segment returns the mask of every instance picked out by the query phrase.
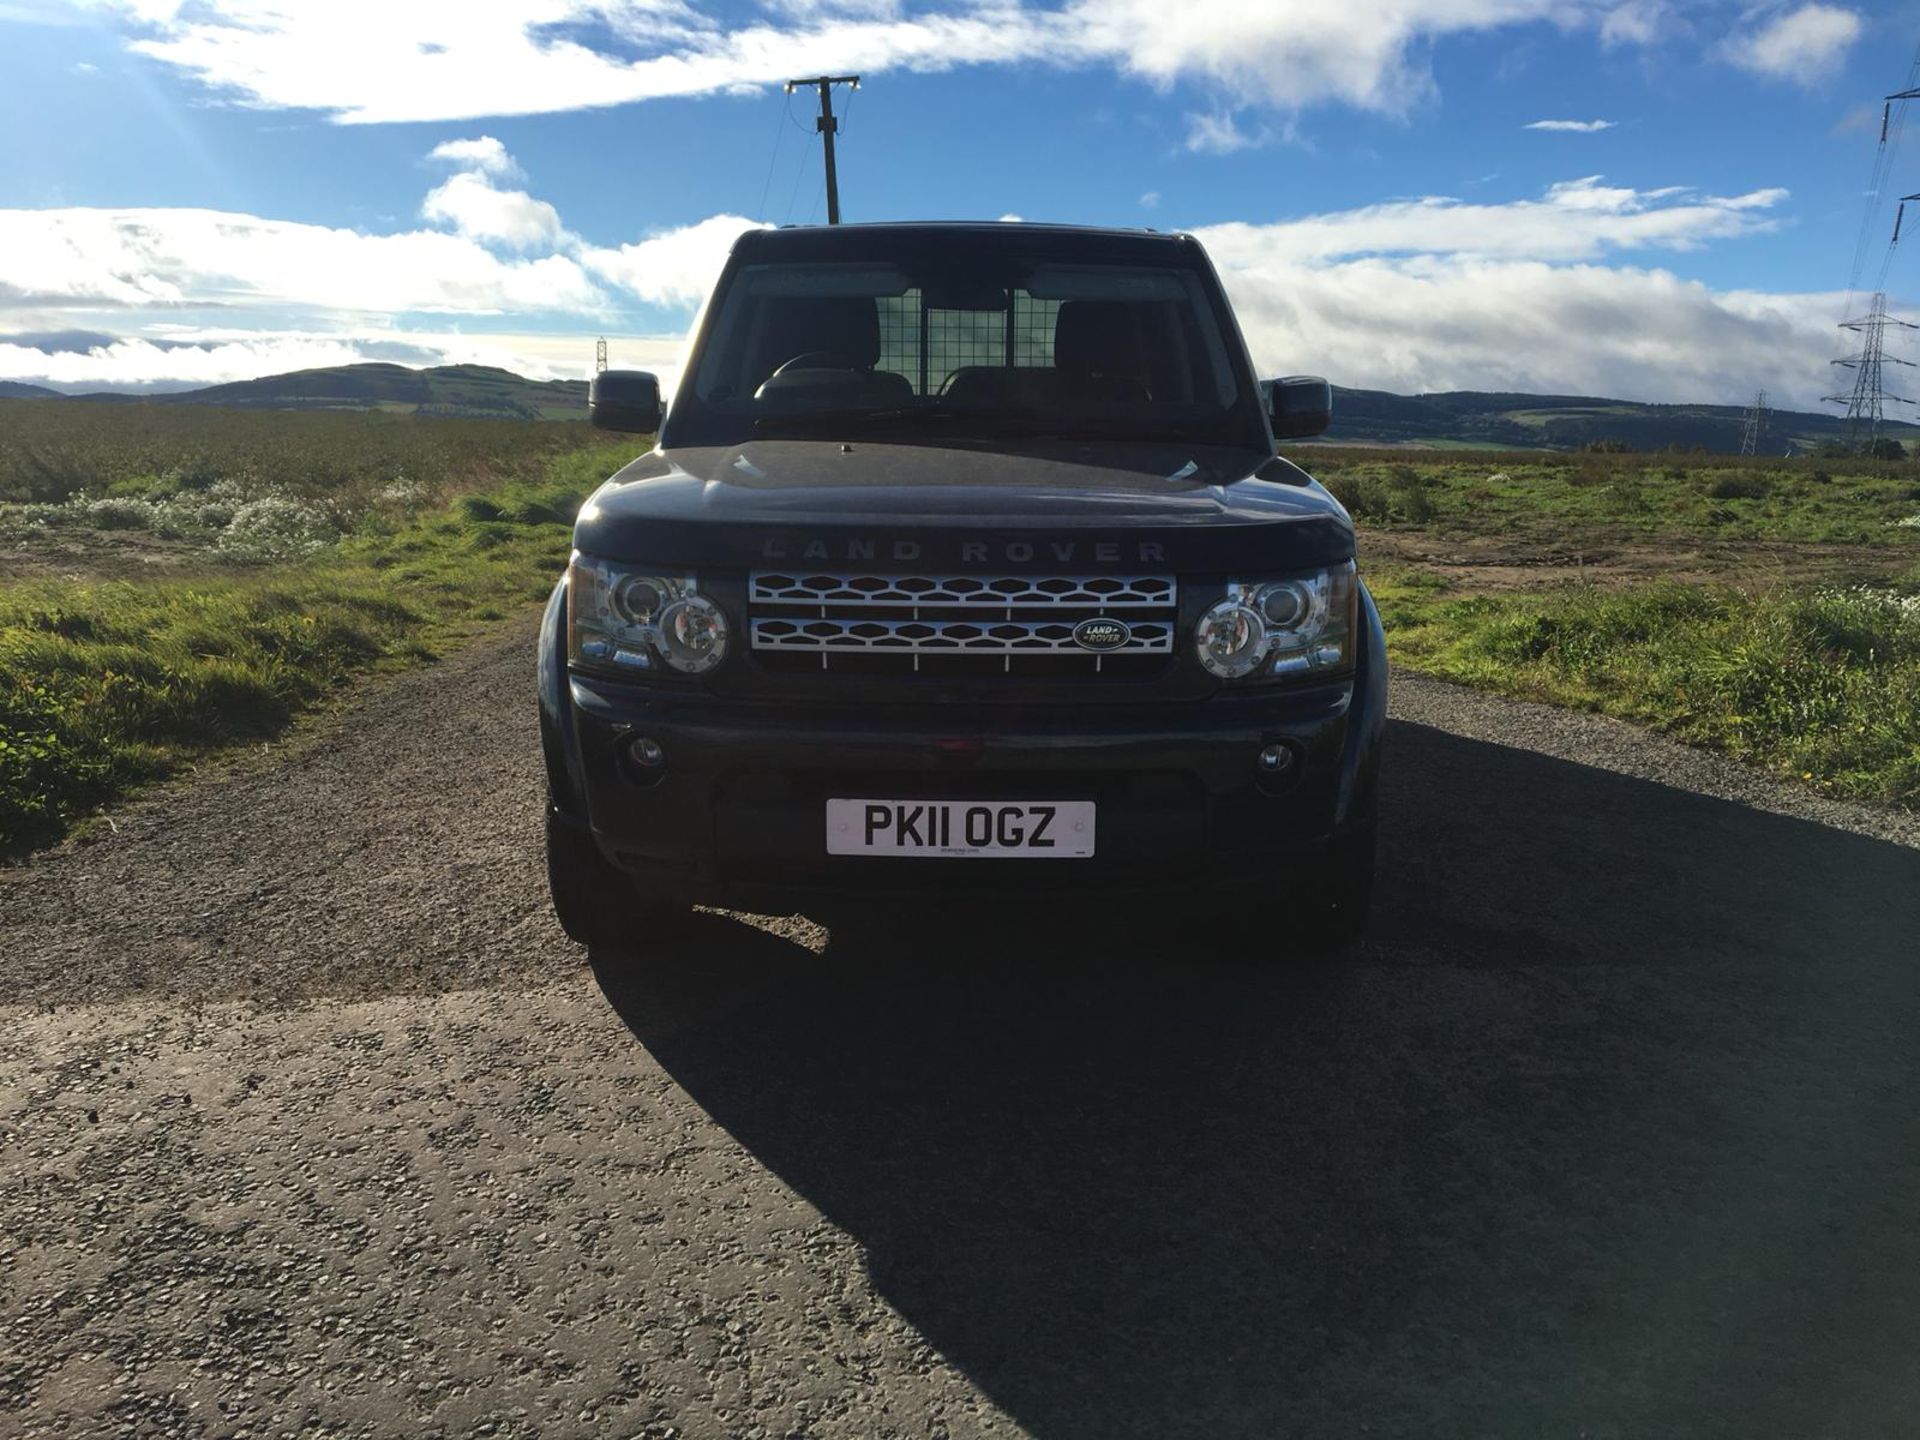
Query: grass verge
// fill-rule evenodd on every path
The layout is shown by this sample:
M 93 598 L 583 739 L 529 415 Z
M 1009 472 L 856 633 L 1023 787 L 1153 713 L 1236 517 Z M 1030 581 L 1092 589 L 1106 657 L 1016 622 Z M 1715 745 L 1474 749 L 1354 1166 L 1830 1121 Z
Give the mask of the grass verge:
M 1898 588 L 1801 588 L 1752 594 L 1729 588 L 1662 583 L 1612 590 L 1581 588 L 1534 595 L 1459 596 L 1430 574 L 1407 573 L 1370 576 L 1396 661 L 1417 670 L 1517 697 L 1609 713 L 1714 748 L 1847 798 L 1920 807 L 1920 597 Z
M 1911 462 L 1653 455 L 1551 454 L 1516 455 L 1323 450 L 1288 452 L 1338 496 L 1356 520 L 1371 527 L 1420 530 L 1440 535 L 1491 537 L 1550 546 L 1623 537 L 1882 545 L 1920 549 L 1920 467 Z
M 551 461 L 543 480 L 461 498 L 435 519 L 402 526 L 371 527 L 308 561 L 265 573 L 228 568 L 146 582 L 35 581 L 0 589 L 0 856 L 52 841 L 97 806 L 229 746 L 269 737 L 351 678 L 379 666 L 429 658 L 442 646 L 544 598 L 567 558 L 572 520 L 583 497 L 632 452 L 631 445 L 589 449 Z
M 216 564 L 141 582 L 33 581 L 0 588 L 0 857 L 54 840 L 103 803 L 232 745 L 264 739 L 362 672 L 419 659 L 543 598 L 567 556 L 570 523 L 582 498 L 633 452 L 629 444 L 582 449 L 547 461 L 541 479 L 460 496 L 430 519 L 408 521 L 370 510 L 355 533 L 306 560 L 269 569 Z M 1474 597 L 1427 572 L 1371 573 L 1398 663 L 1505 694 L 1616 714 L 1858 799 L 1920 807 L 1920 598 L 1920 568 L 1889 588 L 1785 589 L 1758 594 L 1678 583 Z M 1429 485 L 1387 472 L 1388 507 L 1416 508 Z

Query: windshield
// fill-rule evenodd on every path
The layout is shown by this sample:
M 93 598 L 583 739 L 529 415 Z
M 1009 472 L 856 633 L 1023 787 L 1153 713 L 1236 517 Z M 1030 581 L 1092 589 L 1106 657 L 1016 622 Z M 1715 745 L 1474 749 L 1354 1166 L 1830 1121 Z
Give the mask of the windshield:
M 1227 338 L 1204 276 L 1190 268 L 1066 262 L 958 246 L 914 260 L 761 263 L 738 268 L 720 299 L 675 423 L 675 443 L 736 443 L 755 437 L 942 439 L 1114 439 L 1245 445 L 1250 431 Z

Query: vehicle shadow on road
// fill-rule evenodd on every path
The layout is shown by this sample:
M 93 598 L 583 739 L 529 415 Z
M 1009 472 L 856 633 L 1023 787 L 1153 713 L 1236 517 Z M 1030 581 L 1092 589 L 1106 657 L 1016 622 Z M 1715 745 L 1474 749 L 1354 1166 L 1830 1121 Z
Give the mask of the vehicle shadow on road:
M 1392 733 L 1380 906 L 1372 940 L 1344 963 L 1288 963 L 1284 896 L 1240 917 L 1230 954 L 1179 944 L 1179 926 L 1097 911 L 899 913 L 835 929 L 823 957 L 730 917 L 710 916 L 672 953 L 595 957 L 607 995 L 638 1039 L 721 1125 L 864 1247 L 876 1290 L 1029 1432 L 1048 1437 L 1207 1435 L 1892 1434 L 1920 1405 L 1911 1341 L 1920 1331 L 1920 1123 L 1916 1122 L 1920 852 L 1404 722 Z

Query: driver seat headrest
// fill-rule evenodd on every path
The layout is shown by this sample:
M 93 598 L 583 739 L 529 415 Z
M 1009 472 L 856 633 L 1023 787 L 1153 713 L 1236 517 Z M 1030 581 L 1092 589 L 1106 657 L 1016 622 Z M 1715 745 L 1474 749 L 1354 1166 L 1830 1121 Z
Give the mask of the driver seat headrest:
M 1062 303 L 1056 318 L 1054 362 L 1057 369 L 1072 372 L 1145 379 L 1148 370 L 1136 305 L 1121 301 L 1085 300 Z
M 881 357 L 881 341 L 877 307 L 873 299 L 858 297 L 842 298 L 780 297 L 768 300 L 768 322 L 761 352 L 771 360 L 769 370 L 802 353 L 821 352 L 842 356 L 862 369 L 871 369 Z

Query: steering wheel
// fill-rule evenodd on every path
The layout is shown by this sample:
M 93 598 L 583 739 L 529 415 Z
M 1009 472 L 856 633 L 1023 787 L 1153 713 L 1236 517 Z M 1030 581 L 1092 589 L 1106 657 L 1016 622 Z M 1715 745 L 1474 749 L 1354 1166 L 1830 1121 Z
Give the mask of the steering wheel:
M 791 358 L 780 365 L 772 372 L 774 378 L 796 370 L 835 370 L 861 373 L 863 368 L 845 356 L 832 352 L 817 351 L 804 353 Z

